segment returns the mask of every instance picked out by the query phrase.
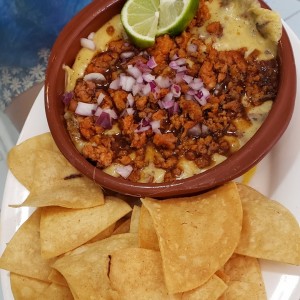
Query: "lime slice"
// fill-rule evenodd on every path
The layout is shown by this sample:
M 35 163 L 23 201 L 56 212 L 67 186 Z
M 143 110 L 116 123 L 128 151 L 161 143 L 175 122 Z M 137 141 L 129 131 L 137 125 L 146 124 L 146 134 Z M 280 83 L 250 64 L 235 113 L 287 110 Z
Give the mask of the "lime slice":
M 134 44 L 141 48 L 145 48 L 153 45 L 155 41 L 155 37 L 157 33 L 158 24 L 159 16 L 159 0 L 128 0 L 122 9 L 121 14 L 121 20 L 123 24 L 125 30 L 127 34 Z
M 193 18 L 198 8 L 199 0 L 128 0 L 121 10 L 121 20 L 127 34 L 134 44 L 142 48 L 151 47 L 155 42 L 155 37 L 164 34 L 176 35 L 182 32 Z
M 188 24 L 192 20 L 196 13 L 199 4 L 199 0 L 160 0 L 160 6 L 159 8 L 160 14 L 159 18 L 158 31 L 156 35 L 168 34 L 172 35 L 176 35 L 184 31 Z

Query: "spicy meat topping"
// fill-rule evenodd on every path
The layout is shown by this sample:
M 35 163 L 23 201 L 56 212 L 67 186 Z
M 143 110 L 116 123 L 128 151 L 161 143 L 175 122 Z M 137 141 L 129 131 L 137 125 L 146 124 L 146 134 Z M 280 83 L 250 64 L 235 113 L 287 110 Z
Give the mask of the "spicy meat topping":
M 177 37 L 163 36 L 157 38 L 154 46 L 142 51 L 136 48 L 124 39 L 109 42 L 107 51 L 97 54 L 88 65 L 84 77 L 77 80 L 74 91 L 70 94 L 65 95 L 66 105 L 66 119 L 70 133 L 74 141 L 83 141 L 80 151 L 90 161 L 98 167 L 105 170 L 113 165 L 117 167 L 113 170 L 132 181 L 158 181 L 153 171 L 145 180 L 142 174 L 145 169 L 151 167 L 164 170 L 161 181 L 171 181 L 182 177 L 184 162 L 191 162 L 196 165 L 200 172 L 215 164 L 214 155 L 228 157 L 242 146 L 238 144 L 239 138 L 243 131 L 251 122 L 248 115 L 248 110 L 276 98 L 278 79 L 278 64 L 276 59 L 266 60 L 258 60 L 259 51 L 254 51 L 245 58 L 246 49 L 223 51 L 216 51 L 211 44 L 206 44 L 192 29 L 196 26 L 200 26 L 209 18 L 205 6 L 201 5 L 198 13 L 185 31 Z M 211 35 L 222 35 L 222 26 L 215 22 L 206 27 Z M 243 129 L 238 127 L 243 123 Z

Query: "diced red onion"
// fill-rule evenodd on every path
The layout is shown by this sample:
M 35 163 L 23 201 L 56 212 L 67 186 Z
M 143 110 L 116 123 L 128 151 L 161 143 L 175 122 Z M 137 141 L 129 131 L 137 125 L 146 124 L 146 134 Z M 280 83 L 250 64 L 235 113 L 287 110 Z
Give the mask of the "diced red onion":
M 153 81 L 149 82 L 149 83 L 151 90 L 151 92 L 154 92 L 156 87 L 156 85 L 155 81 Z
M 109 108 L 105 108 L 104 110 L 103 108 L 103 112 L 107 113 L 112 119 L 118 119 L 118 116 L 114 110 Z
M 199 92 L 195 94 L 194 97 L 199 103 L 199 104 L 203 106 L 207 104 L 207 102 L 206 98 L 203 97 L 203 95 L 202 91 L 197 91 Z
M 82 78 L 86 81 L 105 81 L 106 79 L 103 74 L 99 73 L 91 73 L 87 74 Z
M 176 73 L 175 79 L 175 83 L 179 83 L 183 81 L 183 77 L 186 76 L 184 72 L 179 72 L 181 73 Z
M 110 115 L 106 112 L 102 111 L 102 112 L 95 122 L 95 124 L 100 126 L 104 128 L 105 129 L 110 129 L 112 128 L 112 124 Z
M 179 58 L 175 61 L 178 66 L 181 66 L 186 64 L 186 58 Z
M 135 132 L 138 133 L 144 132 L 152 128 L 150 127 L 152 126 L 148 125 L 146 126 L 141 126 L 136 129 Z
M 132 107 L 128 108 L 127 107 L 126 111 L 128 115 L 133 115 L 135 111 Z
M 78 102 L 78 104 L 75 111 L 76 114 L 84 116 L 92 116 L 94 111 L 96 110 L 97 106 L 97 104 L 90 103 Z
M 187 51 L 192 53 L 196 52 L 198 48 L 197 45 L 196 45 L 192 43 L 190 43 L 187 47 Z
M 151 71 L 151 69 L 146 65 L 148 64 L 145 64 L 140 61 L 139 61 L 134 65 L 139 68 L 139 70 L 143 73 L 147 72 L 150 73 Z
M 103 111 L 104 110 L 100 107 L 97 107 L 95 112 L 94 115 L 99 117 Z
M 134 104 L 134 98 L 132 94 L 130 92 L 127 96 L 127 102 L 128 106 L 132 107 Z
M 151 56 L 147 63 L 147 66 L 151 69 L 155 68 L 157 65 L 157 64 L 153 56 Z
M 144 73 L 142 76 L 144 80 L 145 81 L 149 83 L 150 82 L 154 81 L 155 80 L 155 76 L 151 74 L 147 73 Z
M 120 78 L 118 77 L 110 83 L 109 88 L 116 90 L 117 90 L 121 87 L 120 84 Z
M 160 126 L 160 120 L 153 120 L 155 121 L 151 121 L 150 124 L 151 127 L 153 132 L 156 133 L 161 133 L 160 128 L 159 130 Z
M 187 67 L 185 66 L 180 66 L 177 70 L 177 72 L 183 72 L 187 70 Z
M 130 65 L 129 67 L 128 65 L 127 73 L 136 79 L 137 79 L 142 76 L 142 72 L 137 67 Z
M 190 82 L 189 85 L 192 89 L 196 90 L 200 90 L 203 86 L 203 84 L 202 80 L 198 78 L 194 78 L 193 81 Z
M 188 130 L 188 134 L 194 137 L 200 136 L 202 131 L 201 128 L 201 127 L 199 123 L 197 124 Z
M 142 75 L 138 77 L 136 81 L 136 82 L 140 84 L 143 83 L 144 79 L 143 81 L 143 76 Z
M 177 61 L 172 61 L 169 63 L 169 67 L 175 70 L 177 70 L 179 67 L 177 63 L 175 62 Z
M 97 99 L 98 106 L 99 105 L 100 105 L 104 99 L 105 98 L 105 94 L 104 93 L 100 93 Z
M 181 92 L 181 88 L 180 86 L 176 84 L 172 84 L 171 87 L 171 89 L 170 89 L 174 97 L 178 98 L 179 96 L 180 98 Z
M 90 40 L 93 40 L 95 35 L 95 32 L 91 32 L 88 36 L 87 38 Z
M 168 77 L 158 76 L 155 80 L 156 84 L 161 88 L 166 88 L 170 87 L 171 83 L 170 79 Z
M 143 86 L 142 91 L 143 95 L 148 96 L 151 91 L 151 87 L 149 83 L 147 83 L 147 84 Z
M 168 109 L 168 113 L 170 117 L 174 115 L 179 113 L 179 106 L 178 102 L 175 101 L 173 106 Z
M 117 166 L 115 170 L 117 173 L 125 179 L 127 179 L 129 177 L 133 170 L 133 167 L 130 165 L 126 165 L 128 166 Z
M 193 77 L 189 75 L 183 75 L 182 78 L 187 84 L 191 83 L 193 79 Z
M 130 91 L 132 91 L 132 88 L 136 81 L 133 77 L 129 76 L 124 75 L 126 74 L 121 74 L 120 77 L 120 85 L 122 89 L 129 92 Z
M 67 92 L 63 94 L 63 98 L 62 99 L 63 103 L 67 106 L 69 105 L 71 100 L 73 96 L 73 92 Z
M 136 95 L 142 90 L 143 84 L 139 83 L 135 83 L 137 84 L 134 84 L 132 88 L 132 93 L 134 97 Z
M 93 51 L 96 49 L 96 46 L 93 40 L 86 38 L 81 38 L 80 41 L 82 47 L 85 48 L 89 49 Z
M 204 124 L 202 124 L 201 129 L 203 134 L 207 134 L 209 132 L 209 128 Z
M 134 52 L 132 51 L 126 51 L 128 52 L 123 52 L 120 54 L 120 58 L 122 59 L 126 59 L 130 58 L 134 56 Z

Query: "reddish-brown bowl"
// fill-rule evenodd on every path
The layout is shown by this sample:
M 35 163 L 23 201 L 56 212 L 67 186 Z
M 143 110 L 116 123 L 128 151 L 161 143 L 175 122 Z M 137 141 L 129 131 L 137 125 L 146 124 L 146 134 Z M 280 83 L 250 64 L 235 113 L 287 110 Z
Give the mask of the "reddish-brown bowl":
M 121 10 L 125 0 L 104 0 L 100 1 L 94 1 L 84 9 L 69 22 L 61 32 L 52 49 L 46 74 L 45 89 L 45 108 L 49 127 L 55 142 L 60 150 L 70 163 L 76 167 L 80 172 L 92 179 L 104 188 L 124 194 L 140 197 L 149 196 L 163 198 L 190 194 L 203 191 L 237 178 L 259 162 L 272 148 L 286 129 L 291 118 L 294 106 L 296 90 L 296 71 L 292 48 L 287 34 L 284 28 L 279 47 L 280 77 L 278 95 L 268 116 L 262 126 L 249 142 L 227 160 L 207 171 L 189 178 L 168 183 L 152 184 L 134 183 L 124 179 L 113 177 L 96 168 L 85 159 L 76 149 L 69 136 L 64 119 L 64 106 L 62 99 L 65 87 L 65 73 L 63 69 L 64 64 L 71 66 L 80 48 L 80 38 L 88 36 L 89 33 L 97 30 L 107 21 Z M 269 7 L 262 2 L 262 7 Z

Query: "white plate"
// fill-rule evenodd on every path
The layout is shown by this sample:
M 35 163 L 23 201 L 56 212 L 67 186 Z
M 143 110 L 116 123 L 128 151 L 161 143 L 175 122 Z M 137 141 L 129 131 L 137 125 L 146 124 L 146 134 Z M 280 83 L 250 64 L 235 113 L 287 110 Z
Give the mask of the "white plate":
M 273 149 L 270 154 L 265 157 L 257 167 L 257 171 L 249 184 L 264 194 L 277 200 L 283 204 L 294 213 L 299 223 L 300 221 L 300 186 L 299 182 L 300 172 L 300 141 L 298 131 L 300 127 L 300 70 L 298 67 L 297 91 L 295 111 L 289 127 L 279 142 Z M 296 267 L 282 264 L 265 261 L 261 261 L 263 275 L 266 287 L 268 299 L 273 300 L 300 300 L 300 267 Z M 28 192 L 9 172 L 7 177 L 2 207 L 0 254 L 4 251 L 6 244 L 20 226 L 28 217 L 31 213 L 33 209 L 27 208 L 11 208 L 7 206 L 10 204 L 20 203 L 28 196 Z M 18 143 L 23 141 L 30 137 L 49 131 L 44 110 L 43 94 L 44 90 L 42 89 L 37 98 L 31 110 L 20 136 Z M 13 300 L 8 273 L 8 272 L 1 270 L 1 278 L 4 300 Z M 300 66 L 300 42 L 290 28 L 285 24 L 287 30 L 294 50 L 296 66 Z

